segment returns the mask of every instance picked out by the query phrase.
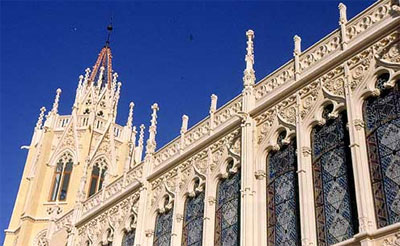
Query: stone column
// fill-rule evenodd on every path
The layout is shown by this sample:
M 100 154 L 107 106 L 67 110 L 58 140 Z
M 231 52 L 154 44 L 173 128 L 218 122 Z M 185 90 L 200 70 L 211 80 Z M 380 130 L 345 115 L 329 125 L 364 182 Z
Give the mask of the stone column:
M 240 246 L 254 246 L 255 233 L 255 225 L 263 222 L 257 220 L 258 218 L 254 212 L 256 208 L 254 200 L 255 171 L 254 168 L 254 133 L 255 123 L 253 118 L 248 113 L 254 108 L 255 102 L 254 88 L 255 82 L 255 73 L 253 68 L 254 60 L 253 40 L 254 36 L 254 32 L 250 30 L 246 32 L 248 40 L 247 42 L 246 67 L 243 78 L 244 88 L 242 92 L 242 111 L 239 116 L 242 118 L 241 131 L 241 219 L 241 227 L 240 231 L 241 235 L 240 240 L 241 238 Z
M 314 200 L 312 168 L 311 147 L 310 135 L 311 131 L 308 126 L 304 124 L 300 116 L 300 112 L 299 107 L 301 98 L 297 94 L 297 103 L 296 126 L 297 159 L 297 168 L 299 191 L 300 215 L 300 225 L 302 245 L 317 245 L 316 225 L 315 216 L 315 207 Z
M 374 201 L 372 195 L 371 181 L 370 176 L 367 153 L 362 108 L 363 101 L 361 99 L 357 101 L 355 99 L 351 89 L 350 72 L 347 63 L 344 65 L 345 69 L 345 77 L 344 88 L 347 108 L 348 126 L 349 133 L 352 162 L 354 177 L 356 196 L 358 216 L 359 218 L 359 232 L 370 232 L 376 229 L 376 224 L 374 208 Z

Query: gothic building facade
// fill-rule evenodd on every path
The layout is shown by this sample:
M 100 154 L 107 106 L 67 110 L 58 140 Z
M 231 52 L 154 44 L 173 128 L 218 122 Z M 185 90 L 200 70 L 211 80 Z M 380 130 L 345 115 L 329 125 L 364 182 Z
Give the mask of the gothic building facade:
M 156 141 L 158 104 L 153 104 L 148 139 L 144 140 L 144 125 L 138 129 L 132 124 L 134 103 L 131 103 L 126 124 L 122 126 L 115 123 L 121 84 L 112 67 L 111 49 L 107 44 L 101 51 L 95 65 L 80 77 L 71 115 L 58 115 L 58 107 L 61 90 L 58 90 L 52 108 L 45 117 L 45 108 L 42 108 L 33 135 L 12 217 L 6 233 L 5 246 L 133 246 L 195 245 L 236 246 L 296 246 L 343 246 L 400 246 L 400 6 L 398 0 L 380 0 L 349 21 L 346 16 L 346 6 L 339 4 L 339 28 L 303 52 L 300 37 L 295 36 L 293 58 L 284 65 L 256 83 L 253 51 L 254 31 L 247 31 L 247 50 L 242 93 L 223 106 L 217 108 L 217 96 L 212 94 L 209 115 L 188 130 L 188 117 L 183 115 L 180 136 L 157 150 Z

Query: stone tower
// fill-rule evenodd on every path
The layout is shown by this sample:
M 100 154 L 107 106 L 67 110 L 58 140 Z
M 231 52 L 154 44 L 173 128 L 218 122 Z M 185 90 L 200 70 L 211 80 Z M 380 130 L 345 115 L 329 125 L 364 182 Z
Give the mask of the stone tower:
M 118 80 L 118 74 L 113 71 L 111 49 L 108 42 L 100 52 L 92 69 L 86 68 L 84 76 L 80 75 L 71 115 L 59 115 L 58 110 L 61 89 L 57 89 L 55 99 L 51 110 L 45 115 L 46 107 L 41 107 L 39 116 L 29 147 L 24 170 L 9 227 L 6 231 L 5 245 L 33 245 L 41 245 L 40 240 L 50 241 L 55 226 L 54 221 L 65 213 L 80 206 L 83 201 L 96 193 L 105 192 L 101 188 L 112 182 L 115 178 L 122 175 L 132 166 L 141 161 L 143 149 L 143 124 L 141 128 L 140 140 L 136 141 L 136 128 L 133 124 L 133 112 L 134 102 L 130 103 L 127 121 L 125 126 L 121 126 L 115 123 L 120 93 L 121 84 Z

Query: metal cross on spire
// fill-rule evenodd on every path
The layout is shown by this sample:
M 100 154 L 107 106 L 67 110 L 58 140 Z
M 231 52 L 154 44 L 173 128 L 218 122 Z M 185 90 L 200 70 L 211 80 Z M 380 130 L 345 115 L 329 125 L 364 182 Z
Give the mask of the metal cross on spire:
M 110 39 L 112 30 L 113 30 L 112 22 L 112 18 L 111 16 L 110 23 L 107 27 L 107 33 L 108 31 L 106 42 L 106 46 L 108 47 L 110 43 Z

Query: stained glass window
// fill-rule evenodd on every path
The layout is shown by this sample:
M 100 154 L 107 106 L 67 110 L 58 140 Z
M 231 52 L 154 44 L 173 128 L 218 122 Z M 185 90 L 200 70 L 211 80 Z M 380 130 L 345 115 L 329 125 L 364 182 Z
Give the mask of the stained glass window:
M 332 109 L 331 105 L 324 109 L 323 116 L 327 121 L 325 125 L 315 127 L 312 132 L 312 161 L 315 205 L 318 246 L 332 245 L 350 238 L 358 232 L 358 220 L 355 200 L 355 193 L 351 159 L 348 134 L 346 127 L 347 120 L 345 112 L 340 113 L 336 119 L 328 119 L 328 115 Z
M 135 231 L 134 229 L 128 232 L 125 232 L 123 238 L 122 242 L 122 246 L 134 246 L 135 235 Z
M 215 246 L 236 246 L 240 245 L 240 198 L 241 176 L 239 171 L 236 173 L 231 175 L 227 178 L 221 181 L 218 186 L 217 201 L 216 213 L 215 230 Z
M 94 194 L 98 191 L 102 189 L 103 184 L 107 170 L 107 163 L 104 158 L 99 158 L 101 159 L 97 160 L 92 169 L 90 185 L 89 186 L 89 192 L 88 197 L 92 196 Z
M 297 167 L 296 152 L 296 141 L 291 141 L 290 145 L 282 145 L 281 141 L 285 135 L 284 133 L 279 136 L 278 144 L 280 145 L 280 150 L 272 152 L 268 155 L 267 160 L 267 230 L 268 246 L 291 245 L 300 245 L 299 207 L 298 188 L 298 183 L 296 171 Z
M 157 217 L 156 222 L 154 237 L 153 246 L 170 246 L 172 228 L 173 216 L 173 210 L 171 209 L 163 213 L 159 213 Z
M 366 136 L 366 142 L 368 153 L 369 166 L 373 193 L 375 210 L 378 227 L 382 227 L 399 222 L 400 222 L 400 130 L 400 97 L 399 80 L 396 84 L 395 88 L 391 89 L 383 90 L 383 84 L 389 79 L 389 74 L 384 74 L 379 77 L 376 85 L 381 91 L 381 96 L 367 99 L 364 104 L 364 113 Z
M 198 246 L 202 245 L 203 228 L 204 206 L 204 196 L 205 198 L 204 192 L 199 192 L 195 197 L 191 197 L 187 199 L 185 207 L 185 211 L 183 229 L 183 233 L 182 246 Z
M 57 200 L 62 201 L 66 200 L 66 197 L 68 189 L 69 182 L 73 167 L 72 155 L 70 153 L 66 152 L 61 157 L 56 166 L 53 177 L 53 181 L 52 188 L 49 201 L 55 201 Z

